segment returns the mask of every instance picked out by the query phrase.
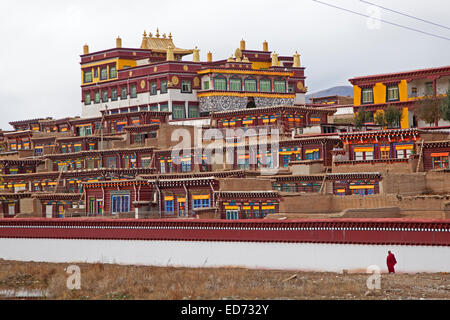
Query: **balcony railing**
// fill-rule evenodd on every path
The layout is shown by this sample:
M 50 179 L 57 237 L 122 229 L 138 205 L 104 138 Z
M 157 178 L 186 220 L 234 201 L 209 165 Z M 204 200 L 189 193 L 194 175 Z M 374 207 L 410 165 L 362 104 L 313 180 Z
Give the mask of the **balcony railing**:
M 334 164 L 335 166 L 352 164 L 350 165 L 363 164 L 377 164 L 382 163 L 386 164 L 397 163 L 408 163 L 410 159 L 406 158 L 389 158 L 387 159 L 382 159 L 362 160 L 347 160 L 335 161 Z

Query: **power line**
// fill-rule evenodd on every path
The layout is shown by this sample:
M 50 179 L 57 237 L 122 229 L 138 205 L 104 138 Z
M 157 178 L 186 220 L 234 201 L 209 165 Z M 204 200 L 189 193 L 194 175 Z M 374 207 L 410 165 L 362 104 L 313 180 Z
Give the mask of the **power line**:
M 398 11 L 381 6 L 367 1 L 361 0 L 359 1 L 361 2 L 375 6 L 383 9 L 389 11 L 402 15 L 407 17 L 421 21 L 426 23 L 444 28 L 450 30 L 450 28 L 443 25 L 439 24 L 423 19 Z
M 392 25 L 420 33 L 431 36 L 449 41 L 450 41 L 450 38 L 449 38 L 431 33 L 409 27 L 385 20 L 367 15 L 351 10 L 333 5 L 331 4 L 316 0 L 312 0 L 312 1 L 332 7 L 341 10 L 348 12 L 368 18 L 369 18 L 383 22 Z

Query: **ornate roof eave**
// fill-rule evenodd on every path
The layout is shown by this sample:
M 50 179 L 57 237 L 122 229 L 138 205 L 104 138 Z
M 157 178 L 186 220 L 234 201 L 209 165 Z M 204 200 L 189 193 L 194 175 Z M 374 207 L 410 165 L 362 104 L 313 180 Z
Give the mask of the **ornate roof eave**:
M 395 73 L 381 74 L 368 76 L 356 77 L 348 80 L 351 84 L 359 86 L 363 84 L 373 84 L 379 82 L 400 80 L 425 78 L 428 76 L 437 74 L 437 75 L 441 74 L 445 75 L 450 74 L 450 66 L 442 66 L 442 67 L 423 69 L 401 72 Z
M 245 109 L 226 111 L 215 112 L 212 116 L 214 118 L 221 118 L 225 116 L 241 115 L 250 114 L 258 114 L 266 112 L 270 112 L 283 111 L 293 112 L 298 111 L 298 112 L 321 113 L 334 114 L 336 111 L 336 109 L 330 108 L 312 108 L 304 106 L 286 105 L 279 105 L 275 106 L 265 107 Z

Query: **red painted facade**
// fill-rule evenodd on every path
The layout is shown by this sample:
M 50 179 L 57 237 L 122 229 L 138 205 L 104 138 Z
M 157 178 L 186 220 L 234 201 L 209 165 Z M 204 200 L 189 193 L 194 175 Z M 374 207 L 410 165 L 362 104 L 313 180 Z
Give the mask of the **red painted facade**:
M 71 220 L 33 219 L 1 219 L 0 224 L 0 238 L 7 238 L 82 239 L 141 240 L 194 241 L 234 241 L 257 242 L 312 243 L 345 244 L 386 245 L 430 246 L 450 246 L 450 220 L 371 219 L 308 220 L 276 221 L 242 221 L 192 220 L 103 220 L 75 219 Z

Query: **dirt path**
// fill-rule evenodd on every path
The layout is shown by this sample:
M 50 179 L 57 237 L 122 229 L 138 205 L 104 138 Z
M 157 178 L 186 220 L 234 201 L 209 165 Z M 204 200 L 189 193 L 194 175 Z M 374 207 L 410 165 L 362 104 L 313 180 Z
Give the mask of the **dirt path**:
M 68 290 L 66 286 L 68 275 L 65 270 L 69 264 L 59 264 L 6 261 L 0 259 L 0 298 L 29 294 L 33 299 L 43 295 L 48 299 L 220 299 L 243 299 L 247 300 L 258 299 L 450 299 L 450 273 L 436 274 L 381 274 L 381 289 L 377 292 L 368 290 L 366 283 L 369 274 L 353 274 L 317 273 L 296 271 L 254 270 L 236 268 L 202 269 L 92 264 L 78 264 L 81 271 L 81 290 Z

